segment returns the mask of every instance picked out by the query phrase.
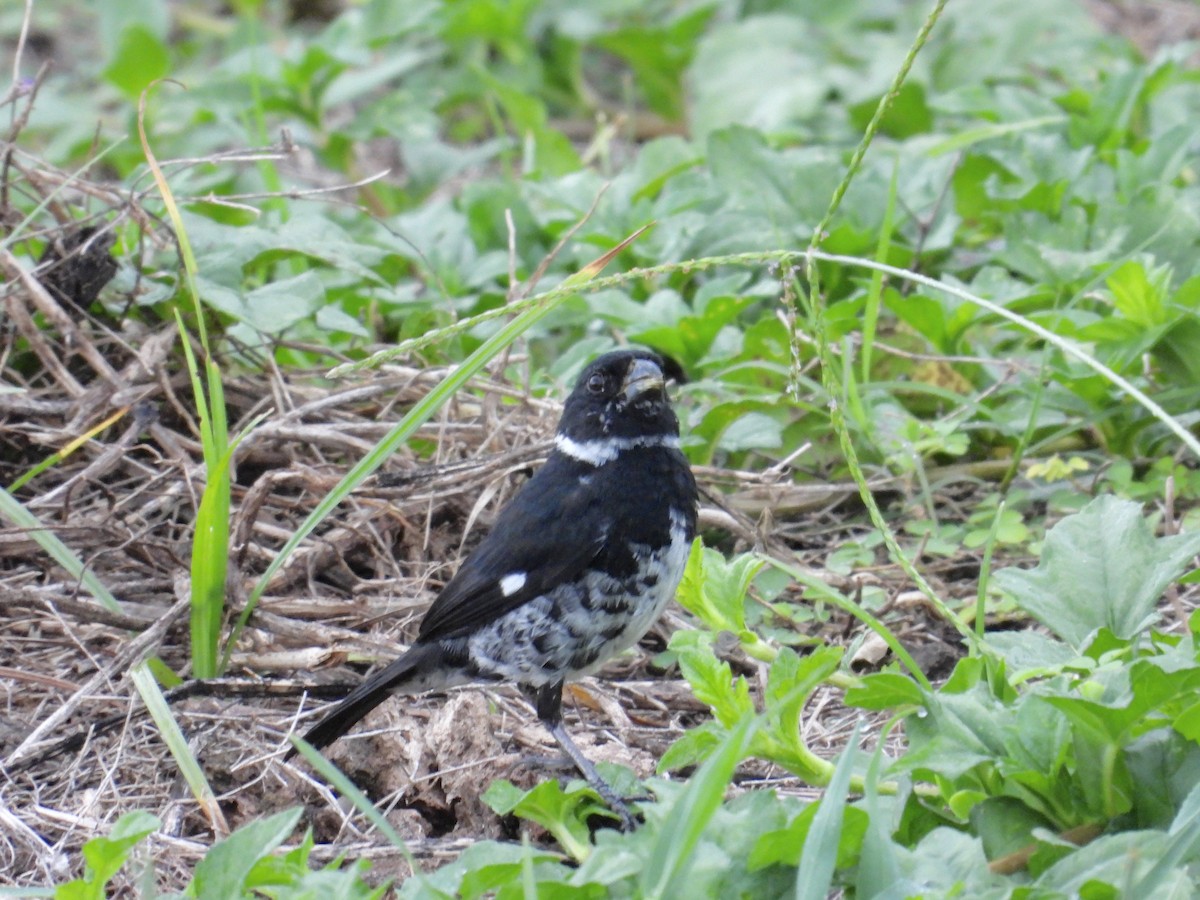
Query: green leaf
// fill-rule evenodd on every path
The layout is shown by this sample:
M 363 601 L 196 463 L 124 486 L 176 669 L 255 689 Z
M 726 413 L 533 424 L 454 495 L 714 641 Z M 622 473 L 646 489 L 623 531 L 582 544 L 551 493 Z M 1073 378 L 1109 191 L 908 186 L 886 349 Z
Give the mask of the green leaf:
M 905 793 L 903 787 L 898 796 L 885 798 L 880 796 L 880 772 L 884 765 L 886 737 L 891 728 L 888 724 L 879 735 L 864 780 L 864 796 L 862 804 L 868 816 L 866 831 L 862 837 L 860 858 L 854 885 L 856 896 L 875 897 L 899 882 L 903 849 L 894 833 L 896 821 L 895 810 L 903 807 Z M 849 812 L 846 831 L 852 826 Z
M 275 335 L 280 334 L 298 322 L 309 317 L 323 306 L 325 301 L 325 290 L 320 278 L 313 272 L 305 272 L 293 277 L 273 281 L 246 294 L 243 301 L 245 310 L 243 319 L 257 330 L 265 334 Z
M 777 864 L 793 867 L 798 866 L 815 817 L 821 807 L 821 802 L 812 802 L 784 828 L 768 832 L 757 841 L 746 863 L 751 871 Z M 869 817 L 863 810 L 847 806 L 844 810 L 844 823 L 838 843 L 836 858 L 838 867 L 843 868 L 853 865 L 860 851 L 869 823 Z
M 245 881 L 257 862 L 271 853 L 290 836 L 304 810 L 296 807 L 247 824 L 213 846 L 196 867 L 188 892 L 199 900 L 222 900 L 242 896 L 245 892 Z
M 108 588 L 92 570 L 65 544 L 54 533 L 51 529 L 7 491 L 0 487 L 0 515 L 18 529 L 26 533 L 50 558 L 87 589 L 100 604 L 110 611 L 121 614 L 124 610 Z
M 1004 755 L 1009 732 L 1007 711 L 992 695 L 986 684 L 981 682 L 966 692 L 959 694 L 937 694 L 928 697 L 923 708 L 905 720 L 911 748 L 896 764 L 900 771 L 928 770 L 955 779 L 980 763 L 989 761 Z
M 1014 797 L 993 797 L 973 806 L 970 812 L 971 825 L 982 841 L 985 853 L 989 859 L 995 859 L 1017 851 L 1033 842 L 1033 832 L 1035 828 L 1045 828 L 1053 830 L 1053 823 L 1030 808 L 1024 803 Z
M 512 813 L 536 823 L 550 832 L 569 855 L 577 861 L 584 861 L 591 852 L 588 819 L 594 815 L 616 816 L 605 805 L 595 790 L 580 781 L 573 782 L 565 791 L 557 781 L 546 781 L 527 791 L 522 791 L 506 780 L 499 780 L 492 783 L 482 796 L 483 800 L 501 815 Z
M 129 676 L 144 701 L 147 711 L 157 727 L 159 736 L 171 753 L 180 772 L 200 807 L 211 821 L 219 818 L 219 807 L 214 793 L 200 765 L 148 665 L 144 661 L 130 668 Z
M 362 338 L 371 338 L 372 332 L 357 318 L 347 313 L 339 304 L 329 304 L 316 311 L 315 322 L 318 327 L 326 331 L 338 331 Z
M 697 538 L 693 544 L 683 578 L 677 593 L 677 601 L 686 609 L 696 615 L 713 631 L 729 631 L 739 635 L 746 631 L 745 612 L 746 597 L 752 580 L 765 563 L 752 554 L 743 554 L 728 561 L 719 551 L 703 547 L 701 539 Z
M 480 841 L 470 845 L 456 860 L 419 879 L 414 878 L 406 881 L 399 892 L 400 897 L 427 900 L 450 900 L 454 898 L 474 898 L 484 896 L 506 885 L 519 882 L 521 868 L 529 853 L 529 848 L 509 842 Z M 551 860 L 551 856 L 547 854 L 540 859 Z
M 782 648 L 771 665 L 764 694 L 764 708 L 766 720 L 762 733 L 776 741 L 787 754 L 787 758 L 778 760 L 813 784 L 819 784 L 830 778 L 829 764 L 815 755 L 803 741 L 801 723 L 803 711 L 816 688 L 837 670 L 843 655 L 842 647 L 828 646 L 819 648 L 802 658 L 791 648 Z
M 627 61 L 633 71 L 634 82 L 643 94 L 649 107 L 667 119 L 682 120 L 685 114 L 682 76 L 695 51 L 696 44 L 713 13 L 713 7 L 702 7 L 679 17 L 668 26 L 655 28 L 642 23 L 596 36 L 596 45 Z
M 1171 267 L 1159 267 L 1148 274 L 1142 262 L 1131 260 L 1121 264 L 1105 282 L 1112 294 L 1115 308 L 1127 319 L 1145 328 L 1152 328 L 1166 323 L 1168 318 L 1166 302 L 1171 278 Z
M 933 123 L 933 114 L 928 104 L 925 89 L 916 81 L 908 81 L 903 84 L 882 119 L 879 128 L 882 133 L 898 139 L 904 139 L 929 131 Z M 849 108 L 851 120 L 856 130 L 865 130 L 882 98 L 880 94 Z
M 56 900 L 102 900 L 106 895 L 105 887 L 125 863 L 134 847 L 147 836 L 161 827 L 161 820 L 145 811 L 136 810 L 124 814 L 118 819 L 107 836 L 94 838 L 85 843 L 82 851 L 86 867 L 84 877 L 62 885 L 54 893 Z
M 727 728 L 732 726 L 754 710 L 746 679 L 740 675 L 734 680 L 730 664 L 716 658 L 711 649 L 695 646 L 679 649 L 679 665 L 697 698 L 711 707 L 717 720 Z M 672 640 L 671 649 L 678 649 Z
M 657 768 L 658 772 L 669 772 L 699 763 L 708 758 L 720 744 L 726 730 L 716 722 L 708 721 L 686 732 L 665 751 L 659 761 Z
M 1035 570 L 1004 569 L 994 574 L 995 582 L 1012 595 L 1019 606 L 1078 650 L 1098 629 L 1108 627 L 1119 638 L 1130 639 L 1143 632 L 1156 618 L 1155 608 L 1165 588 L 1186 571 L 1188 561 L 1200 551 L 1200 532 L 1157 538 L 1143 516 L 1140 504 L 1104 495 L 1089 503 L 1081 512 L 1061 520 L 1047 535 L 1041 560 Z
M 1042 672 L 1053 672 L 1077 658 L 1077 654 L 1066 644 L 1042 633 L 1028 630 L 995 632 L 986 634 L 988 646 L 1003 657 L 1008 668 L 1017 679 Z
M 828 71 L 813 63 L 827 54 L 820 30 L 800 16 L 760 15 L 741 21 L 725 21 L 700 40 L 691 70 L 691 133 L 700 135 L 736 122 L 769 131 L 813 115 L 822 105 L 830 88 Z
M 882 672 L 864 676 L 854 685 L 847 689 L 844 699 L 845 705 L 874 710 L 892 709 L 909 705 L 923 705 L 925 695 L 922 689 L 911 679 L 901 674 L 889 672 Z
M 727 452 L 735 452 L 752 449 L 774 449 L 783 445 L 783 424 L 767 414 L 758 412 L 747 412 L 728 425 L 721 434 L 717 446 Z
M 169 74 L 170 57 L 166 46 L 151 30 L 141 24 L 131 24 L 124 28 L 110 64 L 104 73 L 105 78 L 128 96 L 136 98 L 153 82 Z
M 1169 827 L 1169 842 L 1163 854 L 1137 885 L 1132 886 L 1131 896 L 1152 896 L 1159 887 L 1165 885 L 1173 876 L 1172 870 L 1189 860 L 1194 862 L 1200 845 L 1200 786 L 1195 786 L 1180 806 L 1179 812 Z
M 1119 890 L 1116 886 L 1126 884 L 1132 889 L 1131 878 L 1137 878 L 1150 869 L 1151 862 L 1165 856 L 1168 838 L 1160 831 L 1126 831 L 1103 836 L 1069 854 L 1047 869 L 1033 882 L 1033 886 L 1044 892 L 1053 891 L 1049 896 L 1077 895 L 1083 898 L 1129 898 L 1146 895 Z M 1175 897 L 1188 897 L 1190 892 L 1180 893 L 1167 891 L 1152 896 Z M 1177 887 L 1194 889 L 1195 883 L 1190 879 Z M 1034 896 L 1048 896 L 1043 893 Z

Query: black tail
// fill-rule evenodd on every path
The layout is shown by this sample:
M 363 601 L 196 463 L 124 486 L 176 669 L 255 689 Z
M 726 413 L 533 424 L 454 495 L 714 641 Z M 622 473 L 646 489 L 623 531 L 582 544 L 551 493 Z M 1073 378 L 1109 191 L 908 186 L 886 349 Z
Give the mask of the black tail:
M 416 644 L 401 656 L 358 686 L 302 737 L 315 748 L 323 748 L 338 739 L 394 692 L 405 692 L 406 683 L 416 675 L 427 672 L 441 655 L 441 648 L 436 644 Z M 296 753 L 294 746 L 284 756 L 285 761 Z

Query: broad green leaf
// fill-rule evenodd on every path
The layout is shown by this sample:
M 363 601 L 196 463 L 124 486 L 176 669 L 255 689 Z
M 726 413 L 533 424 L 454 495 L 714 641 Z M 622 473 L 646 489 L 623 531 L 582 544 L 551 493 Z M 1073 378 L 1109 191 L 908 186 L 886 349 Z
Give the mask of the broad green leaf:
M 528 849 L 512 842 L 480 841 L 470 845 L 457 859 L 420 879 L 409 879 L 400 887 L 399 896 L 408 900 L 434 900 L 446 900 L 481 897 L 519 878 L 520 867 Z
M 1078 513 L 1061 520 L 1047 535 L 1041 560 L 1034 570 L 1004 569 L 994 574 L 994 581 L 1013 596 L 1018 605 L 1078 650 L 1094 632 L 1107 626 L 1119 638 L 1132 639 L 1154 622 L 1156 606 L 1165 588 L 1185 572 L 1189 560 L 1200 551 L 1200 531 L 1158 538 L 1145 519 L 1140 504 L 1102 495 Z
M 1145 830 L 1107 834 L 1069 854 L 1043 872 L 1033 883 L 1033 887 L 1057 893 L 1050 896 L 1111 897 L 1115 899 L 1148 895 L 1127 893 L 1115 889 L 1120 885 L 1133 885 L 1149 874 L 1156 861 L 1167 854 L 1168 838 L 1161 832 Z M 1180 889 L 1189 884 L 1192 892 L 1196 884 L 1191 878 L 1175 882 Z M 1184 898 L 1190 893 L 1173 893 L 1168 891 L 1154 896 Z M 1110 893 L 1101 892 L 1105 886 L 1111 886 Z M 1092 889 L 1087 893 L 1081 893 L 1086 886 Z M 1178 875 L 1187 877 L 1181 869 Z
M 746 863 L 752 871 L 769 865 L 780 864 L 794 867 L 799 865 L 802 853 L 814 819 L 821 806 L 821 802 L 812 802 L 784 828 L 768 832 L 757 841 Z M 836 857 L 839 868 L 855 865 L 870 819 L 863 810 L 847 806 L 844 811 L 844 823 L 838 843 Z
M 717 719 L 726 727 L 730 727 L 755 710 L 746 680 L 742 675 L 734 679 L 729 663 L 716 659 L 710 649 L 694 647 L 679 650 L 679 665 L 697 698 L 711 707 Z
M 815 114 L 829 90 L 829 71 L 814 63 L 824 58 L 827 52 L 819 29 L 800 17 L 779 15 L 758 15 L 743 21 L 726 22 L 700 40 L 689 76 L 691 87 L 691 133 L 702 134 L 734 123 L 771 131 Z
M 926 694 L 913 680 L 901 674 L 889 672 L 867 674 L 846 691 L 844 702 L 849 706 L 876 710 L 889 709 L 909 705 L 922 705 Z
M 991 632 L 986 635 L 988 646 L 1001 655 L 1015 679 L 1020 679 L 1024 673 L 1033 673 L 1056 670 L 1076 658 L 1077 654 L 1066 644 L 1042 633 L 1028 630 Z
M 659 761 L 657 768 L 658 772 L 668 772 L 700 763 L 709 756 L 718 747 L 725 732 L 717 722 L 708 721 L 686 732 L 665 751 Z
M 214 845 L 197 865 L 188 893 L 200 900 L 220 900 L 243 896 L 245 880 L 258 860 L 273 852 L 291 834 L 304 811 L 297 806 L 263 819 L 255 820 L 240 828 L 228 837 Z
M 970 821 L 973 829 L 979 835 L 988 859 L 994 859 L 1017 851 L 1034 842 L 1033 831 L 1037 828 L 1053 828 L 1053 823 L 1014 797 L 993 797 L 973 806 L 970 812 Z
M 322 307 L 325 301 L 324 286 L 316 273 L 310 271 L 291 277 L 270 282 L 247 293 L 243 300 L 245 311 L 244 320 L 262 333 L 272 335 L 280 334 L 298 322 L 310 316 Z
M 106 79 L 130 97 L 136 97 L 152 83 L 168 74 L 170 65 L 170 57 L 167 48 L 151 30 L 140 24 L 130 24 L 121 33 L 120 41 L 104 74 Z
M 796 757 L 797 762 L 816 767 L 809 780 L 824 774 L 826 763 L 822 760 L 816 760 L 801 737 L 803 711 L 816 688 L 837 670 L 843 655 L 842 647 L 829 646 L 819 648 L 802 657 L 790 648 L 782 648 L 770 668 L 763 702 L 767 722 L 763 729 Z
M 615 816 L 604 804 L 594 790 L 582 782 L 575 782 L 565 791 L 557 781 L 544 781 L 528 791 L 522 791 L 506 780 L 497 780 L 484 793 L 481 798 L 500 815 L 511 813 L 540 825 L 552 834 L 566 852 L 577 861 L 585 861 L 591 852 L 588 820 L 591 815 Z
M 1127 319 L 1145 329 L 1165 324 L 1167 318 L 1166 300 L 1171 276 L 1170 267 L 1160 267 L 1148 273 L 1142 262 L 1131 260 L 1121 265 L 1105 282 L 1112 293 L 1115 308 Z
M 746 597 L 752 580 L 765 563 L 752 554 L 743 554 L 728 561 L 719 551 L 704 547 L 698 537 L 693 545 L 677 596 L 681 606 L 698 616 L 711 631 L 729 631 L 740 636 L 746 631 L 745 612 Z
M 758 412 L 747 412 L 735 420 L 721 433 L 717 447 L 727 452 L 735 452 L 753 449 L 774 449 L 782 446 L 783 424 L 771 416 Z

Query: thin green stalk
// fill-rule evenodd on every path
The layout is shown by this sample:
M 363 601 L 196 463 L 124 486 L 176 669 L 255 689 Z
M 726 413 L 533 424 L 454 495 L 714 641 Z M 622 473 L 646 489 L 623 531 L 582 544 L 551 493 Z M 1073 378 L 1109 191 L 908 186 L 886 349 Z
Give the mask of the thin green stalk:
M 251 94 L 251 100 L 247 112 L 252 121 L 251 130 L 261 146 L 269 143 L 262 92 L 262 76 L 259 69 L 262 44 L 258 12 L 248 4 L 242 4 L 237 11 L 250 38 L 247 50 L 250 62 L 247 80 Z M 269 159 L 259 159 L 256 164 L 268 195 L 282 195 L 283 184 L 274 161 Z M 282 196 L 271 196 L 266 205 L 277 212 L 282 222 L 287 222 L 289 206 Z
M 945 6 L 946 0 L 937 0 L 927 17 L 866 128 L 863 137 L 849 160 L 846 172 L 834 191 L 828 210 L 814 231 L 805 257 L 805 274 L 808 287 L 808 324 L 816 338 L 816 344 L 821 363 L 822 382 L 830 399 L 841 395 L 836 366 L 824 320 L 824 311 L 817 265 L 817 250 L 865 156 L 882 122 L 883 117 L 902 87 L 918 54 L 928 39 Z M 830 417 L 849 470 L 859 489 L 860 496 L 874 525 L 881 535 L 893 559 L 946 620 L 955 626 L 969 642 L 977 639 L 951 611 L 936 593 L 906 554 L 879 508 L 869 487 L 849 431 L 841 403 L 831 402 Z M 798 291 L 785 290 L 784 295 L 789 302 L 789 320 L 792 324 L 791 344 L 792 353 L 791 392 L 798 397 L 801 366 L 800 342 L 796 324 L 795 298 Z M 890 268 L 878 262 L 876 272 L 885 272 Z
M 337 366 L 326 374 L 330 377 L 342 377 L 352 373 L 371 369 L 489 321 L 544 304 L 556 304 L 566 297 L 585 292 L 606 290 L 644 279 L 655 279 L 677 273 L 704 271 L 725 266 L 757 268 L 787 264 L 796 257 L 795 251 L 779 249 L 718 256 L 631 269 L 619 274 L 590 280 L 586 285 L 565 285 L 461 320 L 376 353 L 362 360 Z M 1081 362 L 1132 398 L 1173 433 L 1200 459 L 1200 442 L 1158 404 L 1124 378 L 1076 345 L 1022 315 L 959 287 L 916 272 L 864 258 L 813 250 L 806 253 L 818 260 L 856 268 L 880 271 L 895 278 L 956 297 L 1006 320 L 1037 336 L 1065 354 Z
M 218 446 L 228 440 L 211 426 L 212 417 L 205 415 L 205 395 L 194 356 L 179 311 L 175 310 L 187 366 L 201 418 L 201 434 L 205 463 L 206 479 L 194 525 L 191 553 L 191 612 L 190 629 L 193 670 L 197 678 L 214 678 L 221 670 L 217 663 L 220 626 L 223 614 L 228 562 L 230 495 L 229 467 L 232 451 L 228 446 L 217 456 Z M 219 417 L 223 426 L 224 416 L 222 401 Z M 221 387 L 218 375 L 216 385 Z
M 1014 448 L 1011 463 L 1000 483 L 999 490 L 1002 497 L 1007 495 L 1008 489 L 1020 470 L 1021 464 L 1031 442 L 1034 432 L 1037 427 L 1039 414 L 1045 391 L 1046 383 L 1045 373 L 1047 365 L 1044 353 L 1043 360 L 1038 375 L 1031 402 L 1030 410 L 1025 429 Z
M 843 341 L 843 350 L 841 354 L 842 370 L 841 384 L 842 388 L 842 399 L 846 408 L 850 410 L 852 417 L 859 429 L 870 434 L 871 430 L 871 421 L 863 402 L 854 371 L 852 346 L 848 335 Z
M 861 718 L 856 724 L 853 732 L 835 768 L 807 834 L 796 873 L 794 896 L 797 900 L 824 900 L 832 889 L 848 793 L 855 761 L 859 750 L 859 737 L 863 724 Z
M 129 412 L 130 407 L 123 407 L 87 431 L 67 443 L 62 449 L 51 454 L 36 464 L 12 482 L 8 490 L 14 493 L 42 473 L 68 457 L 98 434 L 106 429 L 123 417 Z
M 862 268 L 877 269 L 894 276 L 942 292 L 971 303 L 1013 323 L 1039 337 L 1064 353 L 1082 363 L 1134 399 L 1180 439 L 1179 440 L 1200 460 L 1200 441 L 1152 399 L 1122 376 L 1103 364 L 1075 344 L 1031 320 L 1000 305 L 991 302 L 955 285 L 948 284 L 918 273 L 869 260 L 811 250 L 810 255 L 825 261 Z
M 126 139 L 122 137 L 98 151 L 83 164 L 64 178 L 35 205 L 0 241 L 0 248 L 9 248 L 24 238 L 24 231 L 37 220 L 39 215 L 47 208 L 58 201 L 63 194 L 74 189 L 75 185 L 89 169 L 95 166 Z
M 153 660 L 138 662 L 130 670 L 131 680 L 146 706 L 177 763 L 180 771 L 215 830 L 228 832 L 222 813 L 209 786 L 152 674 Z M 23 529 L 70 575 L 80 581 L 103 606 L 113 612 L 122 612 L 121 606 L 103 582 L 65 545 L 29 511 L 4 490 L 0 488 L 0 513 L 15 525 Z
M 835 189 L 828 209 L 816 228 L 809 246 L 810 252 L 818 247 L 832 221 L 876 134 L 888 109 L 894 101 L 907 78 L 915 59 L 927 41 L 948 0 L 936 0 L 934 7 L 930 12 L 905 56 L 887 91 L 881 99 L 864 132 L 863 137 L 849 160 L 845 174 Z
M 808 249 L 805 272 L 811 293 L 809 324 L 816 334 L 819 348 L 827 343 L 820 318 L 824 307 L 820 300 L 819 279 L 813 253 L 820 245 L 882 122 L 884 116 L 898 95 L 917 56 L 927 41 L 948 0 L 936 0 L 934 7 L 930 12 L 905 56 L 888 89 L 880 100 L 863 136 L 848 162 L 846 171 L 834 191 L 827 211 L 814 230 Z M 793 358 L 792 390 L 798 395 L 801 364 L 800 343 L 794 329 L 791 337 Z M 795 324 L 797 311 L 792 307 L 789 311 L 789 320 Z M 823 367 L 828 365 L 826 345 L 821 355 Z M 837 392 L 831 392 L 831 396 L 837 396 Z
M 985 545 L 981 567 L 975 607 L 975 631 L 981 646 L 984 639 L 987 599 L 987 590 L 990 577 L 991 564 L 1000 524 L 1006 507 L 1006 502 L 1002 499 L 997 506 Z
M 872 273 L 862 320 L 861 371 L 860 379 L 865 384 L 870 383 L 873 349 L 883 290 L 883 273 L 875 269 Z M 875 261 L 882 263 L 886 263 L 891 246 L 891 241 L 897 205 L 899 164 L 898 160 L 894 166 L 889 185 L 888 197 L 875 254 Z
M 297 752 L 335 789 L 350 801 L 392 845 L 398 849 L 410 867 L 414 879 L 427 888 L 425 876 L 404 839 L 366 795 L 343 773 L 310 744 L 294 734 L 290 739 Z

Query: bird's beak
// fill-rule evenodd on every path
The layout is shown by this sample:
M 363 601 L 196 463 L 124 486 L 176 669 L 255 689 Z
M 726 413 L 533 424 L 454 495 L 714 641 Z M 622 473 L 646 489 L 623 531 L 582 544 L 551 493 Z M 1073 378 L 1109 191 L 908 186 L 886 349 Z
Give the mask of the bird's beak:
M 665 386 L 664 376 L 659 366 L 649 359 L 636 359 L 627 373 L 622 386 L 622 391 L 626 401 L 631 402 L 651 390 L 662 390 Z

